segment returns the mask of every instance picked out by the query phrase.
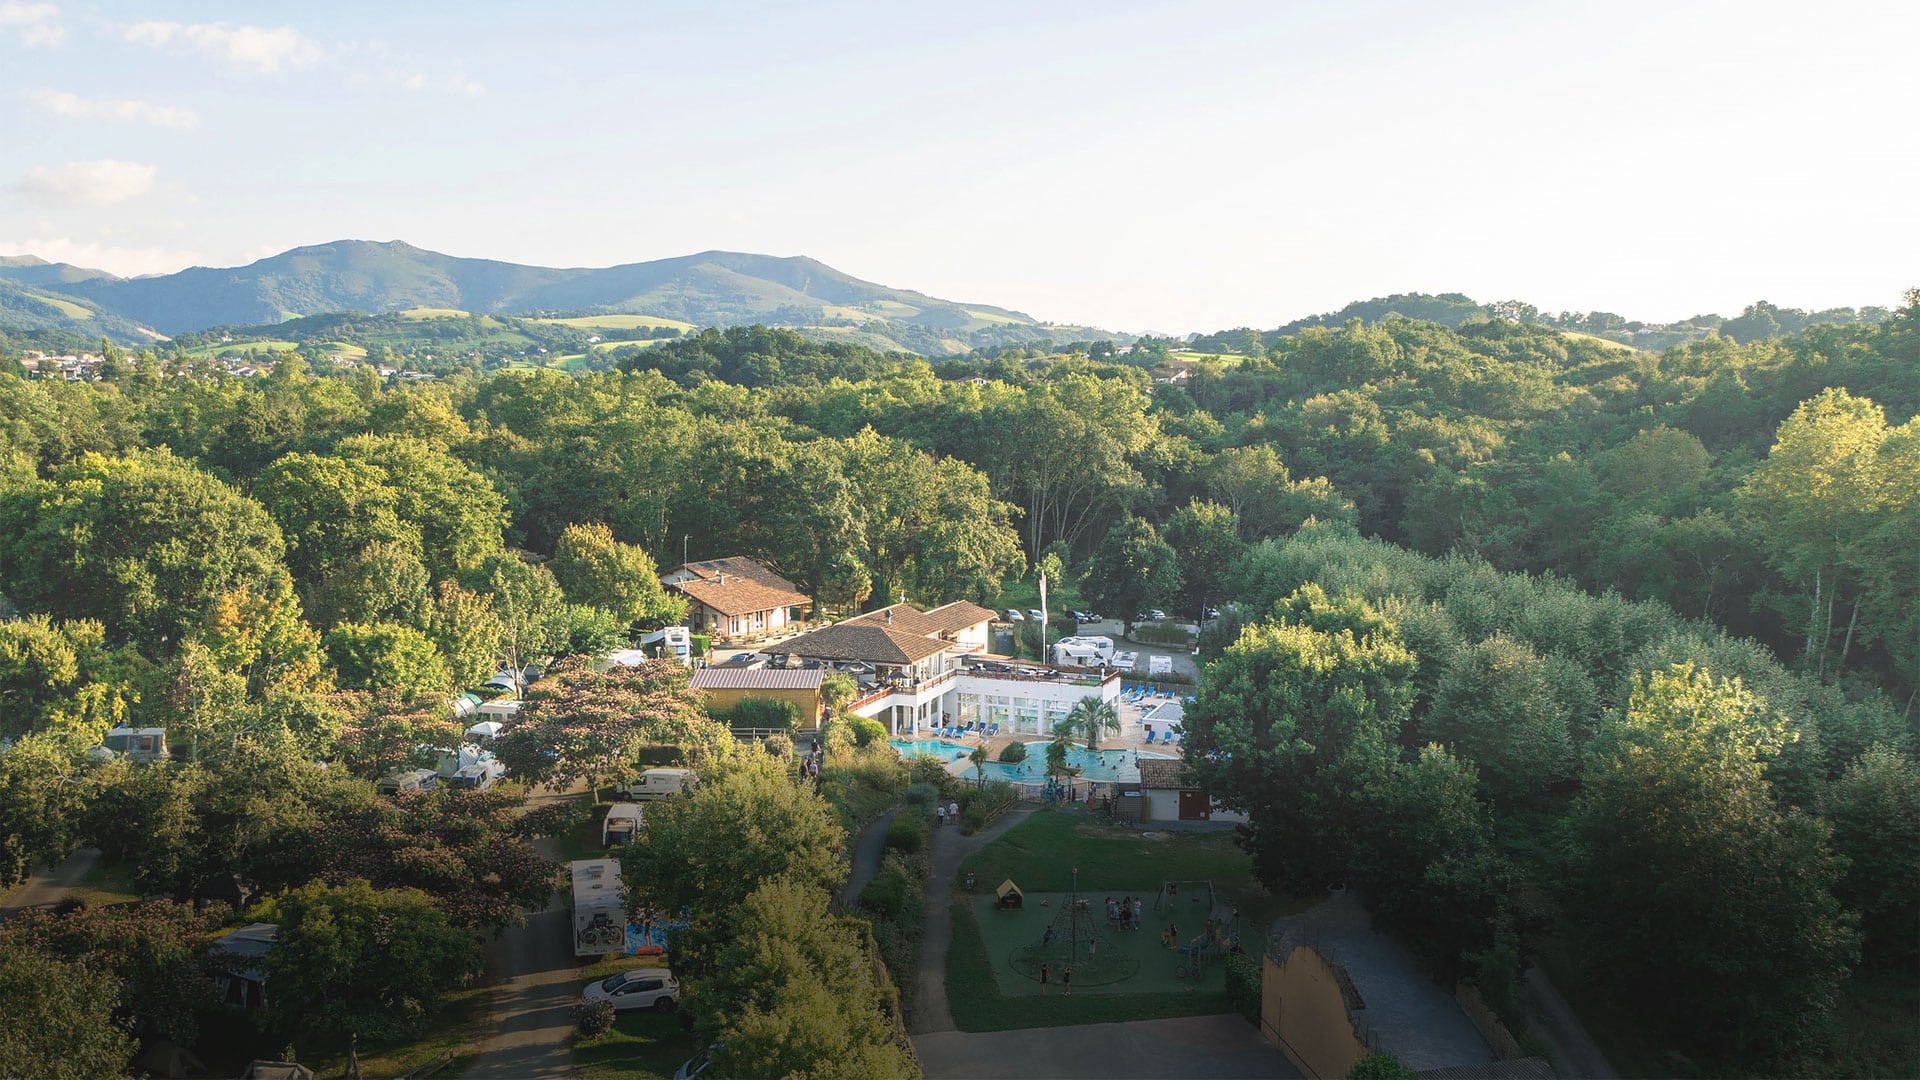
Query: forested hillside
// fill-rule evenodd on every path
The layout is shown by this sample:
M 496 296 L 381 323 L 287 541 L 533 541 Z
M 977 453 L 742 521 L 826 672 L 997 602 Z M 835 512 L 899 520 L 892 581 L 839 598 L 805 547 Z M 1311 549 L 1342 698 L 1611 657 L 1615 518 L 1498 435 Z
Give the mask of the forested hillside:
M 1920 953 L 1915 723 L 1920 651 L 1920 290 L 1886 317 L 1742 343 L 1714 334 L 1655 354 L 1512 319 L 1352 321 L 1263 338 L 1256 354 L 1156 369 L 1082 355 L 999 354 L 937 364 L 761 327 L 704 332 L 620 354 L 620 371 L 514 370 L 411 382 L 285 356 L 268 377 L 238 379 L 187 348 L 113 359 L 95 384 L 0 376 L 0 593 L 20 617 L 0 626 L 0 884 L 134 813 L 188 820 L 190 804 L 229 807 L 219 819 L 114 841 L 146 886 L 185 898 L 260 839 L 234 834 L 249 793 L 300 776 L 259 829 L 300 836 L 335 781 L 306 771 L 317 758 L 372 777 L 445 728 L 440 702 L 511 661 L 597 653 L 674 614 L 652 571 L 688 556 L 756 555 L 829 608 L 998 600 L 1002 585 L 1050 555 L 1088 590 L 1194 613 L 1219 602 L 1188 755 L 1214 791 L 1254 815 L 1244 838 L 1270 884 L 1295 890 L 1359 882 L 1441 974 L 1474 976 L 1497 1005 L 1525 956 L 1579 954 L 1610 963 L 1605 998 L 1687 1056 L 1684 1069 L 1816 1073 L 1843 1032 L 1845 995 L 1869 995 Z M 195 762 L 235 764 L 173 789 L 85 753 L 116 723 L 164 725 Z M 495 926 L 507 901 L 471 867 L 460 927 Z

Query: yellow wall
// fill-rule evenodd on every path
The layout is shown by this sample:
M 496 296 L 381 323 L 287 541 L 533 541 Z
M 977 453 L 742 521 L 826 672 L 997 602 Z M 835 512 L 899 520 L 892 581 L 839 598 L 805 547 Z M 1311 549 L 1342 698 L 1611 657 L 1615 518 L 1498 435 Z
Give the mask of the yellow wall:
M 1368 1051 L 1354 1028 L 1342 981 L 1322 955 L 1309 946 L 1296 946 L 1283 962 L 1276 963 L 1269 955 L 1263 964 L 1262 1035 L 1280 1048 L 1290 1061 L 1308 1078 L 1343 1078 Z
M 799 711 L 801 728 L 816 727 L 821 708 L 820 697 L 817 689 L 714 689 L 705 691 L 707 708 L 714 712 L 730 709 L 741 700 L 748 697 L 784 701 L 793 704 Z

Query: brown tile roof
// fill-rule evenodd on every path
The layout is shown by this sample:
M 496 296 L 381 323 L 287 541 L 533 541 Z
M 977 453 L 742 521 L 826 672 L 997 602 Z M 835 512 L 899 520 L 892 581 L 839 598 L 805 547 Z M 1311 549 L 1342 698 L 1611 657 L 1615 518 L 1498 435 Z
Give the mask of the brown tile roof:
M 797 670 L 720 667 L 708 666 L 695 671 L 689 685 L 696 690 L 748 689 L 752 690 L 817 689 L 821 686 L 825 672 L 818 669 L 801 669 Z
M 942 632 L 952 633 L 971 627 L 979 623 L 992 620 L 995 616 L 994 612 L 966 601 L 958 601 L 933 609 L 926 613 L 926 617 L 938 623 Z
M 942 624 L 907 604 L 899 603 L 845 620 L 843 624 L 863 625 L 868 624 L 882 626 L 898 632 L 927 637 L 937 636 L 942 631 Z
M 1142 757 L 1137 761 L 1142 788 L 1161 790 L 1194 787 L 1194 779 L 1183 760 L 1156 760 Z
M 908 665 L 948 649 L 948 642 L 868 622 L 858 622 L 849 620 L 761 649 L 768 654 L 788 654 L 811 658 L 840 661 L 854 660 L 895 665 Z
M 789 587 L 780 587 L 729 574 L 724 581 L 699 579 L 679 582 L 672 587 L 708 607 L 727 615 L 738 615 L 791 607 L 806 607 L 812 600 Z
M 770 587 L 798 593 L 797 587 L 756 560 L 742 556 L 726 557 L 683 564 L 674 570 L 684 569 L 704 580 L 713 580 L 724 574 L 729 578 L 738 577 L 758 582 Z

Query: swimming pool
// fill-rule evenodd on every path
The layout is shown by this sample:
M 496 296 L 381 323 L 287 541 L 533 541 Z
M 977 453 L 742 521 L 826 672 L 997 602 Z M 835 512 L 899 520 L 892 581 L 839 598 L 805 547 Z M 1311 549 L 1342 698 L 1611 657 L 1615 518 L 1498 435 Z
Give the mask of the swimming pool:
M 915 754 L 923 754 L 949 761 L 968 757 L 974 746 L 945 740 L 921 740 L 889 739 L 888 742 L 904 757 Z
M 1175 755 L 1133 750 L 1109 750 L 1089 751 L 1083 747 L 1077 745 L 1068 747 L 1066 763 L 1071 767 L 1081 768 L 1080 779 L 1098 782 L 1135 782 L 1139 781 L 1138 760 L 1143 759 L 1173 760 Z M 1029 754 L 1023 762 L 1010 764 L 996 761 L 984 765 L 984 779 L 1034 783 L 1044 781 L 1047 741 L 1025 742 Z

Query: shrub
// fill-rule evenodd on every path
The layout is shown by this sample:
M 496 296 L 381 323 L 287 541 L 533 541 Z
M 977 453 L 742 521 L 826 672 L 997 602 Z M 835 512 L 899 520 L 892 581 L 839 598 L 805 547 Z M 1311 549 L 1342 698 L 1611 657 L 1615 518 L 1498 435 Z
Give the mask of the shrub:
M 905 796 L 907 802 L 912 805 L 924 808 L 930 807 L 935 799 L 939 797 L 940 793 L 937 785 L 921 782 L 914 782 L 907 788 Z
M 1228 956 L 1225 965 L 1225 985 L 1228 998 L 1233 1007 L 1251 1023 L 1259 1024 L 1263 988 L 1261 966 L 1254 958 L 1244 955 Z
M 711 639 L 709 635 L 701 634 L 691 634 L 689 638 L 690 652 L 693 657 L 707 657 L 711 651 Z
M 1354 1065 L 1347 1075 L 1347 1080 L 1414 1080 L 1415 1074 L 1391 1054 L 1384 1052 L 1375 1052 L 1369 1054 Z
M 591 1002 L 580 1002 L 573 1007 L 573 1016 L 580 1037 L 591 1038 L 604 1034 L 612 1027 L 615 1017 L 615 1010 L 611 1001 L 605 1000 L 598 1000 Z
M 896 817 L 890 824 L 885 835 L 885 843 L 887 847 L 910 853 L 920 850 L 923 840 L 922 819 L 919 815 L 903 814 Z
M 788 735 L 780 734 L 775 734 L 765 739 L 762 744 L 763 748 L 767 753 L 777 757 L 785 758 L 793 756 L 794 751 L 793 741 Z
M 1149 622 L 1136 625 L 1131 636 L 1134 640 L 1142 642 L 1171 645 L 1187 645 L 1192 638 L 1186 625 L 1169 622 Z
M 885 726 L 873 719 L 864 717 L 855 717 L 850 720 L 856 745 L 862 747 L 885 742 L 888 736 Z
M 1004 747 L 999 756 L 998 760 L 1003 763 L 1017 763 L 1022 762 L 1028 757 L 1028 751 L 1026 746 L 1023 742 L 1015 741 Z
M 888 921 L 898 921 L 908 903 L 913 883 L 898 867 L 887 867 L 875 876 L 862 891 L 859 902 L 860 908 Z
M 944 763 L 927 755 L 914 755 L 907 759 L 908 777 L 913 784 L 926 784 L 932 786 L 940 796 L 944 796 L 953 786 L 953 778 L 946 772 Z
M 963 810 L 961 830 L 964 835 L 970 835 L 985 827 L 989 820 L 988 812 L 984 806 L 977 802 Z
M 738 702 L 726 713 L 725 720 L 730 726 L 740 728 L 767 728 L 790 731 L 798 725 L 800 718 L 800 710 L 790 702 L 767 698 L 745 697 Z

